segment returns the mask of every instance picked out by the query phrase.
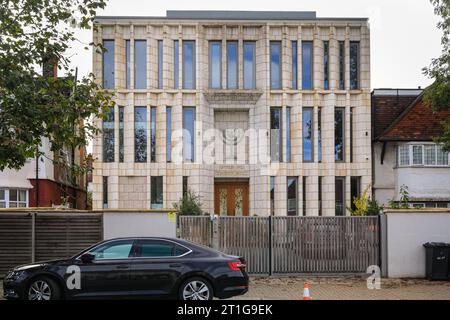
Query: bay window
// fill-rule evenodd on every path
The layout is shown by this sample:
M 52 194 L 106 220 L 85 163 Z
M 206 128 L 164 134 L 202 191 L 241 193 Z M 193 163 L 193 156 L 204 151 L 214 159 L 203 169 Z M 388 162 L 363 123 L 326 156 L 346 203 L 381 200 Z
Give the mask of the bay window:
M 421 144 L 415 143 L 409 144 L 403 144 L 398 146 L 397 153 L 397 162 L 398 166 L 402 167 L 407 166 L 449 166 L 449 156 L 448 152 L 444 152 L 441 146 L 436 144 L 430 143 Z

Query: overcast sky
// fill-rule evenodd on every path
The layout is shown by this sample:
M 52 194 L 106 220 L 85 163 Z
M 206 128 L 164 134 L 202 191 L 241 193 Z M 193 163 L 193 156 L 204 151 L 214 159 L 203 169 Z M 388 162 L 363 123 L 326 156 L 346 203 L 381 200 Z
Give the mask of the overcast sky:
M 318 17 L 368 17 L 371 25 L 371 60 L 372 88 L 414 88 L 418 86 L 426 87 L 431 81 L 422 75 L 422 68 L 430 63 L 431 58 L 439 56 L 441 52 L 440 40 L 441 32 L 436 26 L 438 19 L 434 14 L 432 6 L 428 0 L 299 0 L 223 0 L 109 0 L 106 8 L 97 14 L 102 15 L 164 16 L 167 10 L 267 10 L 290 11 L 316 11 Z M 92 67 L 92 51 L 84 51 L 82 43 L 75 43 L 71 51 L 74 66 L 78 66 L 80 74 L 84 75 L 90 72 Z M 78 32 L 79 39 L 87 44 L 93 40 L 91 31 Z

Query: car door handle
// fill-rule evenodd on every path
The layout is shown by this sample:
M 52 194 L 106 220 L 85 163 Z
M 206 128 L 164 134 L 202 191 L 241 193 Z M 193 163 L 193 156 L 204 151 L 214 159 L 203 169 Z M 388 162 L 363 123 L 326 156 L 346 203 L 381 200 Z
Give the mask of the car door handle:
M 178 263 L 173 263 L 175 264 L 170 264 L 169 267 L 172 268 L 180 268 L 182 265 Z
M 115 268 L 117 269 L 129 269 L 129 266 L 127 265 L 120 265 Z

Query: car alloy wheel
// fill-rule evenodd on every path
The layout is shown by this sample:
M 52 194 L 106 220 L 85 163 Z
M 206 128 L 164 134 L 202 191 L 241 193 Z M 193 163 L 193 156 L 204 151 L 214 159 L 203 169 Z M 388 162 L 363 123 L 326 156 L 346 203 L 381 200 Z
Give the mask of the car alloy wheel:
M 28 299 L 31 300 L 51 300 L 52 296 L 52 290 L 50 286 L 46 281 L 42 280 L 38 280 L 34 282 L 33 282 L 30 287 L 28 293 Z
M 199 280 L 194 280 L 189 282 L 184 286 L 182 296 L 184 301 L 185 300 L 209 300 L 211 292 L 207 284 Z

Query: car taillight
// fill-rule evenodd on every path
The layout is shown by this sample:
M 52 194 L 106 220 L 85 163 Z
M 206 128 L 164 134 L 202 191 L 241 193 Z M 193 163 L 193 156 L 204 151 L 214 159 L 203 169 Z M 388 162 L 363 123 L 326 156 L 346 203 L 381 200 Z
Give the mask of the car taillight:
M 244 269 L 246 265 L 240 261 L 235 261 L 231 262 L 228 262 L 228 264 L 231 270 L 236 271 L 241 271 L 239 270 Z

